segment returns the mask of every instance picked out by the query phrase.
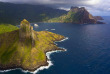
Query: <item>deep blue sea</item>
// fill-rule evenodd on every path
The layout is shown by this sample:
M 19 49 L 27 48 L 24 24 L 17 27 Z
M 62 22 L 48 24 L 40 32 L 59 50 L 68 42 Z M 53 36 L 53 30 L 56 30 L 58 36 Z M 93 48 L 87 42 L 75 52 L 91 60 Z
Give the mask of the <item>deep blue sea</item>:
M 38 27 L 34 27 L 34 30 L 39 31 L 46 30 L 47 28 L 49 32 L 50 31 L 59 34 L 64 35 L 64 36 L 69 38 L 69 39 L 63 42 L 57 43 L 59 47 L 62 47 L 68 50 L 65 52 L 55 53 L 51 54 L 51 61 L 55 64 L 48 69 L 43 70 L 38 72 L 38 74 L 110 74 L 110 17 L 104 17 L 106 24 L 97 24 L 79 25 L 75 24 L 59 23 L 36 23 L 40 26 Z M 12 71 L 1 73 L 0 74 L 31 74 L 29 73 L 25 73 L 20 70 L 16 70 Z M 32 23 L 31 25 L 33 25 Z

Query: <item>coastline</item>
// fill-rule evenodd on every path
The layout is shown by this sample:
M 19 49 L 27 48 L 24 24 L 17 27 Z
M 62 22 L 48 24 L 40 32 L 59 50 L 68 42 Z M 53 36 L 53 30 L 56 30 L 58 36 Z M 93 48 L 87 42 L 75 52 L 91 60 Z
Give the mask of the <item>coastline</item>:
M 18 68 L 5 70 L 0 70 L 0 72 L 7 72 L 19 69 L 20 70 L 23 72 L 25 72 L 25 73 L 29 72 L 33 74 L 35 74 L 42 70 L 50 68 L 53 64 L 51 60 L 50 56 L 52 53 L 56 53 L 64 51 L 67 51 L 65 48 L 61 47 L 60 46 L 58 50 L 54 50 L 45 52 L 46 53 L 46 57 L 47 59 L 46 63 L 49 63 L 43 66 L 41 66 L 38 68 L 33 72 L 27 70 L 23 70 L 23 68 Z M 62 42 L 68 39 L 68 37 L 65 37 L 65 38 L 59 41 L 55 41 L 54 44 L 58 45 L 57 44 L 56 42 Z

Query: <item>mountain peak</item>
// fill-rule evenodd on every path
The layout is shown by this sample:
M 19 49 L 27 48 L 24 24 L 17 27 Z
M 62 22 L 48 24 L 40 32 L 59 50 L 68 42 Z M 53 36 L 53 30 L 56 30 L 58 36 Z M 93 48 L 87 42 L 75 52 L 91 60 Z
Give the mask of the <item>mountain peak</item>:
M 21 22 L 21 24 L 25 24 L 24 25 L 26 24 L 29 25 L 30 23 L 25 19 L 24 18 Z
M 78 7 L 71 6 L 70 10 L 71 9 L 78 9 Z
M 75 12 L 75 13 L 81 11 L 86 11 L 84 10 L 88 11 L 84 8 L 86 7 L 77 7 L 71 6 L 70 11 Z
M 70 11 L 74 12 L 78 12 L 79 7 L 78 9 L 78 7 L 73 7 L 73 5 L 70 9 Z

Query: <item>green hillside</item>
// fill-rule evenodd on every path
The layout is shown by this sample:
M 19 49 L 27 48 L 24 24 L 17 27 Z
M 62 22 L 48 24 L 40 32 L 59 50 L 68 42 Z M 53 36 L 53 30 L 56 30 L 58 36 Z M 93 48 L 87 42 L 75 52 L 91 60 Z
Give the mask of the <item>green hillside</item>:
M 13 29 L 14 31 L 9 32 L 10 31 L 6 28 L 6 29 L 8 32 L 4 33 L 0 34 L 0 70 L 4 70 L 18 68 L 22 68 L 24 70 L 34 71 L 41 66 L 43 66 L 48 65 L 47 61 L 46 52 L 56 50 L 63 50 L 59 48 L 54 44 L 55 41 L 59 41 L 65 38 L 64 37 L 64 36 L 59 35 L 51 32 L 45 31 L 43 31 L 37 32 L 33 30 L 32 26 L 30 26 L 30 24 L 27 20 L 23 20 L 20 25 L 20 29 L 15 30 L 14 30 L 15 28 Z
M 9 32 L 19 29 L 19 28 L 10 24 L 0 24 L 0 34 L 7 32 Z
M 8 24 L 18 25 L 20 21 L 21 21 L 25 18 L 26 19 L 32 23 L 33 22 L 41 22 L 49 19 L 52 18 L 60 16 L 66 13 L 67 13 L 67 11 L 58 9 L 56 9 L 42 5 L 36 5 L 22 4 L 16 4 L 8 3 L 0 2 L 0 23 L 7 23 L 5 24 L 9 23 Z
M 75 15 L 76 15 L 76 13 L 71 11 L 70 10 L 66 16 L 66 14 L 56 18 L 51 18 L 53 19 L 48 20 L 48 22 L 56 22 L 67 23 L 78 22 L 78 20 Z

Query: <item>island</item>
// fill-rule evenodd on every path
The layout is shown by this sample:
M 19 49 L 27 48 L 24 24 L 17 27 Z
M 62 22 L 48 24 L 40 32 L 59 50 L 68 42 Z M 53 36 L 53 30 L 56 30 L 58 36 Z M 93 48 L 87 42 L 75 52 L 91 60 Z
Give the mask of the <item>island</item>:
M 57 34 L 47 31 L 34 31 L 32 26 L 30 24 L 25 18 L 22 22 L 21 20 L 20 29 L 15 30 L 13 31 L 7 32 L 0 34 L 0 70 L 4 70 L 20 68 L 24 70 L 28 70 L 28 71 L 32 72 L 41 67 L 42 66 L 47 66 L 48 64 L 47 59 L 48 61 L 47 55 L 46 57 L 46 53 L 50 51 L 54 51 L 58 50 L 65 51 L 65 50 L 58 47 L 56 45 L 54 42 L 57 41 L 62 41 L 60 40 L 65 39 L 65 37 L 61 35 Z
M 96 19 L 93 15 L 89 13 L 85 7 L 74 7 L 72 6 L 67 14 L 63 15 L 59 17 L 53 18 L 47 21 L 48 22 L 52 23 L 53 22 L 66 23 L 80 24 L 106 24 L 103 22 L 101 22 Z

